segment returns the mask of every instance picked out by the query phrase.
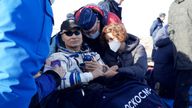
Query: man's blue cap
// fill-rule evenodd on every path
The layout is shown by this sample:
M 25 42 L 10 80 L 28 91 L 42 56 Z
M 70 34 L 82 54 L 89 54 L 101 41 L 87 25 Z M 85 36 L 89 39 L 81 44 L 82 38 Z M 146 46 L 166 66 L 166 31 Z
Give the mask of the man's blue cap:
M 93 12 L 92 9 L 88 8 L 83 8 L 80 13 L 79 19 L 77 23 L 83 30 L 90 30 L 94 25 L 96 21 L 96 17 L 97 17 L 96 13 Z

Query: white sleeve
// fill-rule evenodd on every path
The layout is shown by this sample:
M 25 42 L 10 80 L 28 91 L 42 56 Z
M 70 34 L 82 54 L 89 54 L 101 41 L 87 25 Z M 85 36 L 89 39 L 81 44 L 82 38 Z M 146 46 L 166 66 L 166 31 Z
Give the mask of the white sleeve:
M 55 53 L 51 55 L 46 61 L 45 67 L 44 69 L 44 73 L 46 70 L 50 70 L 54 68 L 54 67 L 51 66 L 51 62 L 56 61 L 56 60 L 60 62 L 60 66 L 64 69 L 62 69 L 65 73 L 64 78 L 62 78 L 60 87 L 58 88 L 61 89 L 67 88 L 81 83 L 86 83 L 92 80 L 93 80 L 93 76 L 91 72 L 89 72 L 83 73 L 80 69 L 76 63 L 77 62 L 73 62 L 73 58 L 70 58 L 65 56 L 61 53 Z

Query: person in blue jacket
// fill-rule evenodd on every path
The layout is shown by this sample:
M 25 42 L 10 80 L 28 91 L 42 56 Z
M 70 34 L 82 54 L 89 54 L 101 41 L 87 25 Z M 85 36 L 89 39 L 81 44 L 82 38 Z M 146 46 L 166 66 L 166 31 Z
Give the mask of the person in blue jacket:
M 154 44 L 154 38 L 155 38 L 158 31 L 160 29 L 163 27 L 163 22 L 165 18 L 166 14 L 164 13 L 160 13 L 158 18 L 157 19 L 153 21 L 153 23 L 150 28 L 150 36 L 152 36 L 153 42 Z
M 157 19 L 153 21 L 153 23 L 150 28 L 150 36 L 152 37 L 153 45 L 152 53 L 151 57 L 153 61 L 154 58 L 153 57 L 155 56 L 153 55 L 155 50 L 155 48 L 157 48 L 155 45 L 155 40 L 154 40 L 156 37 L 157 32 L 163 27 L 163 20 L 165 19 L 165 15 L 167 14 L 164 13 L 160 13 L 158 18 Z
M 19 108 L 28 108 L 31 98 L 35 93 L 37 89 L 35 81 L 33 77 L 40 69 L 43 66 L 44 62 L 48 55 L 49 49 L 50 38 L 52 30 L 53 20 L 53 15 L 51 7 L 52 0 L 1 0 L 0 3 L 0 53 L 0 62 L 1 66 L 0 71 L 0 108 L 12 108 L 10 107 Z
M 35 79 L 35 80 L 37 87 L 37 91 L 34 96 L 33 96 L 31 100 L 30 105 L 29 107 L 32 108 L 36 108 L 40 107 L 41 103 L 46 97 L 52 93 L 57 90 L 57 89 L 61 83 L 61 78 L 63 78 L 65 74 L 64 74 L 63 70 L 64 69 L 59 66 L 60 65 L 55 65 L 52 69 L 48 70 Z

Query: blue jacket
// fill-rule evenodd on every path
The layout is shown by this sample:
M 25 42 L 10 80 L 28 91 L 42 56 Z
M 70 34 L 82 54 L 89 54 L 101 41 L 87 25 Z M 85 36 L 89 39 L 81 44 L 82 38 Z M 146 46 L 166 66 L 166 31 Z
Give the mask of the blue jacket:
M 88 101 L 85 105 L 86 105 L 87 106 L 83 107 L 82 108 L 169 108 L 159 97 L 151 88 L 144 84 L 137 81 L 137 80 L 130 78 L 130 76 L 125 73 L 120 73 L 118 74 L 112 78 L 110 83 L 111 85 L 107 87 L 101 92 L 100 93 L 98 89 L 93 95 L 92 98 L 96 96 L 100 96 L 96 101 L 95 103 L 97 104 L 94 104 Z M 94 105 L 90 107 L 89 105 L 91 105 L 89 104 Z
M 154 58 L 154 66 L 153 75 L 153 79 L 155 83 L 158 82 L 160 83 L 160 88 L 159 95 L 163 97 L 170 98 L 174 98 L 174 92 L 176 80 L 176 72 L 174 70 L 174 63 L 175 65 L 174 58 L 174 53 L 176 50 L 175 46 L 174 45 L 171 40 L 170 40 L 168 36 L 167 38 L 161 39 L 157 41 L 155 45 L 159 48 L 155 51 Z
M 158 18 L 154 21 L 153 22 L 152 26 L 151 24 L 150 32 L 150 36 L 152 36 L 154 38 L 156 35 L 159 29 L 161 29 L 163 27 L 163 23 L 162 25 L 163 21 L 160 20 L 162 19 Z
M 153 54 L 154 68 L 152 76 L 154 83 L 154 84 L 158 82 L 160 83 L 159 95 L 166 98 L 174 98 L 174 92 L 176 80 L 176 73 L 174 68 L 175 64 L 175 59 L 174 55 L 176 52 L 176 48 L 171 40 L 170 41 L 169 35 L 167 31 L 167 27 L 169 26 L 165 26 L 159 30 L 156 36 L 155 41 L 155 45 L 157 48 L 153 50 Z
M 88 85 L 81 86 L 75 87 L 69 89 L 56 91 L 46 98 L 46 101 L 43 101 L 42 106 L 43 104 L 43 108 L 169 108 L 150 87 L 144 84 L 139 82 L 136 80 L 132 78 L 126 73 L 119 73 L 113 77 L 108 79 L 107 82 L 108 85 L 103 85 L 99 83 L 96 83 L 92 82 Z
M 61 81 L 61 79 L 59 75 L 55 72 L 51 70 L 48 70 L 39 77 L 35 79 L 36 84 L 37 84 L 38 89 L 36 93 L 33 97 L 30 104 L 30 108 L 35 108 L 39 107 L 41 100 L 42 102 L 44 98 L 50 94 L 55 90 L 56 90 L 59 85 L 60 85 Z
M 36 91 L 36 85 L 33 76 L 39 71 L 48 55 L 50 39 L 51 34 L 52 30 L 53 21 L 52 12 L 51 6 L 49 0 L 1 0 L 0 3 L 0 53 L 0 62 L 1 66 L 0 71 L 0 108 L 12 108 L 10 107 L 19 108 L 27 108 L 32 97 Z

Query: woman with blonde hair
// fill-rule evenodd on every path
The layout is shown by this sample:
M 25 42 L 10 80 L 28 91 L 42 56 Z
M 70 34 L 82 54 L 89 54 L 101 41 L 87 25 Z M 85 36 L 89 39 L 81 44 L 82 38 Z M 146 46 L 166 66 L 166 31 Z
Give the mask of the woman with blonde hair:
M 107 50 L 106 48 L 103 59 L 104 61 L 109 67 L 118 65 L 118 69 L 115 71 L 110 73 L 112 77 L 106 80 L 107 84 L 105 85 L 105 89 L 101 92 L 99 94 L 101 98 L 98 98 L 95 103 L 91 108 L 123 108 L 121 107 L 128 108 L 157 108 L 159 107 L 164 108 L 168 108 L 166 104 L 162 101 L 160 99 L 156 92 L 154 91 L 148 86 L 142 82 L 144 80 L 144 76 L 147 69 L 147 58 L 146 54 L 145 49 L 142 45 L 139 44 L 139 39 L 135 36 L 128 34 L 123 24 L 112 24 L 105 26 L 102 32 L 101 40 L 103 43 L 103 47 L 107 46 Z M 97 92 L 101 91 L 99 90 L 98 89 L 96 93 L 92 95 L 93 98 Z
M 118 68 L 118 73 L 126 73 L 133 77 L 134 78 L 140 81 L 142 81 L 144 80 L 144 76 L 147 70 L 147 57 L 145 49 L 143 46 L 144 45 L 139 44 L 139 38 L 131 34 L 127 33 L 127 32 L 123 24 L 111 24 L 109 25 L 104 27 L 102 34 L 103 35 L 102 38 L 103 43 L 108 46 L 108 48 L 105 52 L 103 61 L 109 66 L 111 66 L 118 65 L 119 69 Z

